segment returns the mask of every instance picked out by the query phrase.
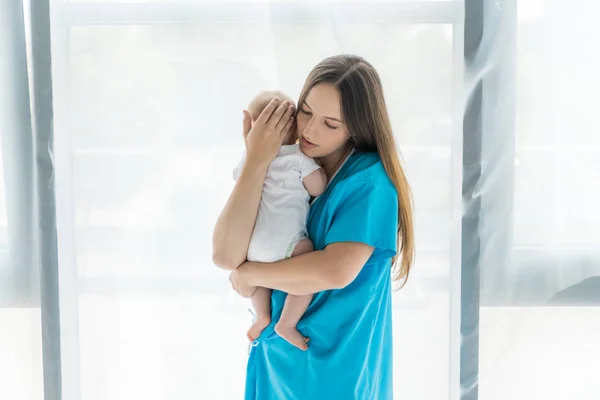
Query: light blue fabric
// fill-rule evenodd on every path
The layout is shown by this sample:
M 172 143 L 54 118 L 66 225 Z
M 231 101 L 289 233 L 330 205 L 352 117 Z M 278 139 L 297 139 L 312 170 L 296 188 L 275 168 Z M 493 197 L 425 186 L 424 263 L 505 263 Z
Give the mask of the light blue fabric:
M 273 290 L 272 303 L 272 323 L 261 335 L 251 349 L 248 361 L 245 400 L 392 400 L 392 366 L 391 259 L 396 253 L 396 241 L 398 218 L 398 201 L 397 194 L 376 153 L 354 152 L 331 183 L 325 193 L 313 202 L 308 219 L 308 233 L 318 251 L 332 242 L 361 242 L 374 246 L 376 250 L 353 283 L 342 289 L 317 293 L 297 328 L 310 339 L 308 351 L 302 352 L 283 340 L 274 332 L 273 327 L 278 320 L 285 300 L 285 293 Z

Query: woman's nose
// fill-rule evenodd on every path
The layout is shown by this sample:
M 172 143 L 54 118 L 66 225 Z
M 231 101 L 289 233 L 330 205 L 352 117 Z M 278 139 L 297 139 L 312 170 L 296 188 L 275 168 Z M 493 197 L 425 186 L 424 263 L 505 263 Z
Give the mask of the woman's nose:
M 314 125 L 314 117 L 307 122 L 307 123 L 303 130 L 302 134 L 309 140 L 311 139 L 309 138 L 314 138 L 316 135 L 316 131 L 313 129 Z

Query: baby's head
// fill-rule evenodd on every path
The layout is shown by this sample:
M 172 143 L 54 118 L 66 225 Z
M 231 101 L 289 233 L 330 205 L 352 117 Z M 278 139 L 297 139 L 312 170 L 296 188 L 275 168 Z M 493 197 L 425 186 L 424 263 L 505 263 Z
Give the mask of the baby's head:
M 274 90 L 266 90 L 258 93 L 251 101 L 248 106 L 248 111 L 251 117 L 252 126 L 272 99 L 276 97 L 283 101 L 287 100 L 294 104 L 295 104 L 292 98 L 283 92 Z M 294 122 L 290 131 L 284 140 L 282 144 L 292 144 L 297 141 L 296 123 Z

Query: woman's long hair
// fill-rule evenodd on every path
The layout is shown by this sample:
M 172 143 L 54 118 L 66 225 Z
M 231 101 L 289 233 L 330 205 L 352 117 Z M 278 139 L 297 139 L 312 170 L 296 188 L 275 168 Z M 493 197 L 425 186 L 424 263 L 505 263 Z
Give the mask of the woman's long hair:
M 406 282 L 413 263 L 415 248 L 411 190 L 401 164 L 399 153 L 389 118 L 380 78 L 374 67 L 362 58 L 357 56 L 344 54 L 330 57 L 317 64 L 310 73 L 301 92 L 298 103 L 300 107 L 312 87 L 320 83 L 329 83 L 337 88 L 341 101 L 342 116 L 350 134 L 350 143 L 358 150 L 369 152 L 378 152 L 388 176 L 398 192 L 399 217 L 398 238 L 400 251 L 392 261 L 392 276 L 395 282 L 403 281 L 402 287 Z

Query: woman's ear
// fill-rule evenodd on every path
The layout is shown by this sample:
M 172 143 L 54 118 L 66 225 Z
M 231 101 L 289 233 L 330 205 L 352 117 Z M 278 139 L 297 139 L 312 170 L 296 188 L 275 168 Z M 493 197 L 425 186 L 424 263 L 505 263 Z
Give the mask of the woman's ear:
M 348 142 L 349 143 L 353 145 L 355 144 L 355 137 L 347 130 L 346 129 L 346 134 Z

